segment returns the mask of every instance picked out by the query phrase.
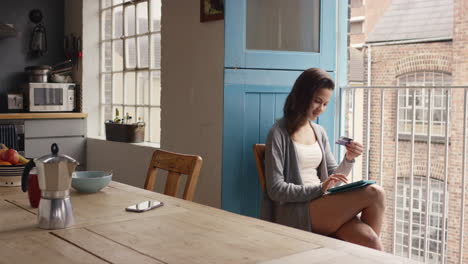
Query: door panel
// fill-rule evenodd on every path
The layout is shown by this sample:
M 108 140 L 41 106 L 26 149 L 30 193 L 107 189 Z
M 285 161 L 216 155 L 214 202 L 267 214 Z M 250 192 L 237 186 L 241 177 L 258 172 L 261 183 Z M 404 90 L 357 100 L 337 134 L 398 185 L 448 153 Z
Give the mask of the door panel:
M 334 32 L 336 31 L 336 1 L 328 0 L 291 0 L 292 2 L 280 0 L 226 0 L 225 29 L 225 67 L 231 68 L 303 70 L 312 67 L 320 67 L 328 71 L 334 71 L 336 56 L 336 40 Z M 252 19 L 250 14 L 255 12 L 266 13 L 268 17 L 262 16 Z M 255 10 L 250 10 L 251 6 L 256 6 Z M 318 44 L 314 44 L 314 39 L 318 39 Z M 261 37 L 255 41 L 253 36 Z M 319 31 L 313 31 L 315 25 Z M 259 23 L 252 23 L 256 18 Z M 294 32 L 293 28 L 297 28 L 297 32 Z M 258 8 L 262 5 L 266 8 Z M 262 19 L 270 19 L 263 22 Z
M 283 116 L 282 110 L 286 98 L 295 80 L 301 72 L 295 71 L 235 70 L 231 69 L 225 69 L 225 85 L 223 148 L 222 208 L 230 211 L 252 216 L 259 217 L 261 194 L 252 146 L 257 143 L 265 143 L 267 133 L 276 120 Z

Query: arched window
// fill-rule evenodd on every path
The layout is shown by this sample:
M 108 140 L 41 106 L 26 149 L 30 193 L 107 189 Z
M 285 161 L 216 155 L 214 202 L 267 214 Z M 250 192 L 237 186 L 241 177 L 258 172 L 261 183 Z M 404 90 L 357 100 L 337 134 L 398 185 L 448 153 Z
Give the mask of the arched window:
M 446 112 L 446 89 L 442 87 L 451 86 L 451 75 L 446 73 L 425 71 L 417 72 L 404 74 L 397 77 L 397 82 L 398 86 L 437 86 L 441 88 L 435 88 L 429 99 L 429 88 L 415 89 L 415 97 L 413 101 L 413 89 L 399 89 L 399 130 L 400 134 L 411 134 L 413 113 L 412 108 L 415 101 L 415 135 L 427 135 L 428 127 L 428 108 L 429 100 L 433 101 L 431 105 L 432 110 L 431 133 L 434 136 L 445 136 Z

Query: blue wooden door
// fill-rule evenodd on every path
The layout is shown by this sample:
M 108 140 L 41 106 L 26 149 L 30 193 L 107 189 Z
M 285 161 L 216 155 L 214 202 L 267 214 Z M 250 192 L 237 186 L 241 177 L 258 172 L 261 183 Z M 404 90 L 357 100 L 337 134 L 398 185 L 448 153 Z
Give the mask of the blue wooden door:
M 261 200 L 261 195 L 252 147 L 256 143 L 264 143 L 268 132 L 275 120 L 281 118 L 284 102 L 296 79 L 304 69 L 318 67 L 327 70 L 334 78 L 336 69 L 336 4 L 336 0 L 296 0 L 292 1 L 274 0 L 225 0 L 225 54 L 223 144 L 222 191 L 222 208 L 240 214 L 258 217 Z M 326 128 L 330 137 L 334 138 L 335 109 L 333 96 L 331 103 L 317 122 Z M 305 30 L 304 34 L 296 32 L 299 41 L 291 41 L 295 35 L 287 35 L 290 30 L 296 26 Z M 252 17 L 267 17 L 267 20 L 256 23 L 252 22 Z M 280 20 L 295 21 L 296 24 L 286 25 L 284 30 Z M 295 2 L 297 10 L 291 11 L 289 6 L 283 5 Z M 308 27 L 315 29 L 315 34 L 307 34 Z M 278 4 L 277 11 L 270 5 L 274 3 Z M 286 41 L 279 38 L 285 34 L 288 36 Z M 264 14 L 264 8 L 268 9 L 271 14 Z M 301 18 L 286 19 L 288 15 Z M 264 35 L 261 30 L 271 31 Z M 275 24 L 272 31 L 269 23 Z M 299 8 L 302 2 L 306 8 Z M 264 42 L 263 36 L 269 40 Z M 303 35 L 308 36 L 305 41 Z

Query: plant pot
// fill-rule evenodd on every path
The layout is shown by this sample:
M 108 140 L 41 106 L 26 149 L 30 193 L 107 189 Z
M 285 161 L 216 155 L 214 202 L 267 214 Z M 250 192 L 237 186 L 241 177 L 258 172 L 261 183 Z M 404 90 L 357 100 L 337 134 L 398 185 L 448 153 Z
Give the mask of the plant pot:
M 144 136 L 145 130 L 145 123 L 141 122 L 140 123 L 130 124 L 105 123 L 106 136 L 106 140 L 122 142 L 135 143 L 140 143 L 144 141 L 145 135 Z

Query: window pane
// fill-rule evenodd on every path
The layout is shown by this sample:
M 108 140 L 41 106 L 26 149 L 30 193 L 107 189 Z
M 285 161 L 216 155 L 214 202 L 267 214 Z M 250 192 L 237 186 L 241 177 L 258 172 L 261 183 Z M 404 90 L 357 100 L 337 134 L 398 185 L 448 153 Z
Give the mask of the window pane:
M 423 109 L 416 109 L 416 121 L 420 121 L 418 122 L 421 123 L 423 122 L 420 122 L 424 120 Z
M 150 135 L 148 122 L 149 120 L 149 108 L 147 107 L 137 107 L 137 113 L 136 117 L 138 122 L 144 122 L 146 123 L 145 128 L 145 141 L 150 141 Z
M 401 86 L 406 86 L 406 76 L 402 77 L 399 77 L 398 80 L 398 85 Z
M 126 58 L 126 68 L 128 69 L 132 69 L 136 67 L 136 38 L 130 38 L 125 40 L 126 44 L 125 48 L 126 50 L 126 54 L 125 52 Z
M 160 77 L 160 72 L 158 71 L 152 71 L 151 74 L 151 93 L 150 104 L 153 106 L 160 106 L 160 96 L 161 92 Z
M 112 63 L 113 65 L 112 70 L 115 71 L 122 71 L 123 69 L 123 41 L 121 40 L 115 40 L 117 41 L 113 41 L 113 52 Z
M 416 85 L 418 85 L 423 86 L 424 84 L 424 72 L 418 72 L 414 75 L 416 75 Z
M 445 74 L 443 75 L 444 81 L 444 85 L 451 85 L 451 75 Z
M 113 5 L 121 4 L 122 2 L 122 0 L 113 0 Z
M 414 74 L 408 74 L 407 79 L 408 86 L 414 85 L 415 81 L 415 77 Z
M 137 77 L 137 104 L 142 105 L 140 104 L 148 105 L 149 103 L 149 99 L 148 101 L 149 95 L 149 73 L 146 71 L 142 72 L 138 72 Z
M 135 35 L 135 7 L 134 5 L 130 5 L 126 7 L 125 8 L 125 35 L 127 36 L 131 35 Z
M 158 32 L 158 34 L 152 34 L 151 37 L 151 69 L 160 69 L 161 51 L 161 36 Z
M 101 59 L 102 63 L 101 67 L 101 71 L 105 72 L 109 72 L 112 71 L 112 47 L 111 42 L 105 42 L 101 44 Z
M 125 106 L 123 110 L 124 112 L 123 118 L 124 120 L 122 121 L 128 124 L 131 124 L 135 122 L 136 109 L 135 107 Z M 127 117 L 128 115 L 128 119 Z
M 135 77 L 135 72 L 129 72 L 125 73 L 125 104 L 129 104 L 134 105 L 136 104 L 135 95 L 136 92 L 135 89 L 136 82 Z
M 151 32 L 158 31 L 160 31 L 161 11 L 161 0 L 150 0 L 150 12 L 151 19 L 150 28 Z
M 101 88 L 102 86 L 101 93 L 101 103 L 107 104 L 111 104 L 112 92 L 112 78 L 111 74 L 102 74 L 101 77 Z
M 148 13 L 147 4 L 148 3 L 145 2 L 137 4 L 137 22 L 138 20 L 137 27 L 137 32 L 138 34 L 147 33 L 148 31 Z
M 444 84 L 443 82 L 443 78 L 442 73 L 434 73 L 434 83 L 436 86 L 440 86 Z
M 106 40 L 107 39 L 111 39 L 112 33 L 112 26 L 111 24 L 112 14 L 110 10 L 105 10 L 107 11 L 103 11 L 101 18 L 101 25 L 102 39 Z M 70 42 L 69 45 L 71 44 Z
M 351 0 L 350 2 L 351 8 L 355 8 L 362 7 L 363 5 L 363 0 Z
M 147 68 L 149 65 L 149 61 L 148 63 L 149 58 L 148 53 L 148 36 L 141 36 L 143 37 L 138 37 L 137 42 L 138 40 L 138 67 L 141 68 Z
M 151 108 L 151 112 L 150 129 L 151 132 L 150 139 L 151 142 L 160 142 L 160 112 L 161 114 L 160 108 Z
M 249 0 L 247 3 L 247 15 L 246 22 L 248 26 L 246 29 L 246 45 L 247 49 L 256 50 L 275 50 L 296 51 L 319 52 L 320 20 L 320 0 L 298 0 L 294 1 L 274 0 Z M 306 28 L 301 25 L 308 25 Z
M 428 86 L 433 86 L 434 84 L 434 72 L 425 72 L 425 84 Z
M 122 73 L 117 73 L 113 74 L 113 80 L 112 84 L 113 92 L 113 98 L 112 103 L 115 104 L 122 104 L 123 102 L 123 82 Z
M 149 120 L 149 108 L 147 107 L 137 107 L 137 117 L 136 117 L 138 122 L 146 122 L 146 124 Z M 146 132 L 148 128 L 148 125 L 145 130 Z
M 102 105 L 101 108 L 101 118 L 106 122 L 110 120 L 113 120 L 112 111 L 112 107 L 109 105 Z
M 101 7 L 104 8 L 111 6 L 111 2 L 112 4 L 111 0 L 101 0 Z
M 350 30 L 349 30 L 351 34 L 359 34 L 363 33 L 363 22 L 354 22 L 350 23 Z
M 114 32 L 113 34 L 113 38 L 119 38 L 122 36 L 123 32 L 122 33 L 123 27 L 122 8 L 122 6 L 118 6 L 120 7 L 113 8 L 113 28 Z
M 116 118 L 116 110 L 118 109 L 119 114 L 118 118 L 121 119 L 122 119 L 123 113 L 123 107 L 121 106 L 113 106 L 112 109 L 112 116 L 111 120 L 112 119 Z

